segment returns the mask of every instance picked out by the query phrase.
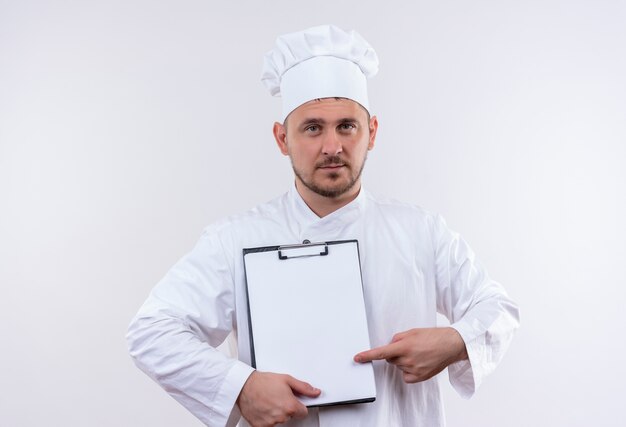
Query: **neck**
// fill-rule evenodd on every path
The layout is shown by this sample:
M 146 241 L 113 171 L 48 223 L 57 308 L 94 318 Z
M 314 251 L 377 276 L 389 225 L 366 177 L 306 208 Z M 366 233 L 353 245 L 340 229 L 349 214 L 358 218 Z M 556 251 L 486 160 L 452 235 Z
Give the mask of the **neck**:
M 361 185 L 360 180 L 356 182 L 354 186 L 347 192 L 335 198 L 326 197 L 318 194 L 312 191 L 304 185 L 300 180 L 296 178 L 296 189 L 307 205 L 316 215 L 322 218 L 350 203 L 357 197 L 361 189 Z

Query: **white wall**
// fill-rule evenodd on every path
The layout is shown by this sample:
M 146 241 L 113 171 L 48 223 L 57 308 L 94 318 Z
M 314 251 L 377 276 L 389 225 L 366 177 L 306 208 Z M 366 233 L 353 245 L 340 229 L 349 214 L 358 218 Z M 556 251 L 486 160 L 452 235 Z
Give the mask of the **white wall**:
M 357 29 L 378 51 L 382 70 L 371 83 L 371 102 L 381 122 L 378 143 L 366 166 L 365 185 L 373 192 L 409 201 L 439 212 L 471 243 L 483 262 L 522 307 L 522 327 L 503 363 L 471 401 L 463 401 L 444 385 L 449 426 L 612 426 L 620 424 L 626 387 L 624 324 L 626 181 L 626 3 L 617 1 L 524 1 L 366 2 L 357 0 L 324 2 L 88 1 L 21 1 L 0 1 L 0 367 L 0 426 L 196 426 L 200 423 L 135 368 L 127 354 L 124 336 L 127 324 L 155 282 L 193 245 L 205 224 L 283 193 L 292 180 L 290 166 L 273 145 L 270 126 L 280 113 L 279 100 L 269 97 L 259 80 L 261 58 L 279 34 L 323 23 Z

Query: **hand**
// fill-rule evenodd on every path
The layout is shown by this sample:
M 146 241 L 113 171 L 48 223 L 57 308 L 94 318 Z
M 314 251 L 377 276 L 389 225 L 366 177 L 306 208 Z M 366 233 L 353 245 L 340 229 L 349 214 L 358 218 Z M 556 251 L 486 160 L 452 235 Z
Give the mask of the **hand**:
M 288 375 L 254 371 L 244 385 L 237 400 L 237 404 L 243 417 L 254 427 L 265 427 L 287 422 L 292 418 L 305 418 L 308 413 L 307 408 L 295 397 L 294 393 L 310 397 L 318 397 L 321 391 L 307 383 L 298 380 Z
M 459 333 L 452 327 L 444 328 L 416 328 L 394 335 L 390 344 L 359 353 L 354 357 L 355 361 L 360 363 L 383 359 L 399 368 L 403 373 L 403 378 L 406 383 L 414 383 L 427 380 L 440 372 L 450 364 L 468 358 L 465 344 Z

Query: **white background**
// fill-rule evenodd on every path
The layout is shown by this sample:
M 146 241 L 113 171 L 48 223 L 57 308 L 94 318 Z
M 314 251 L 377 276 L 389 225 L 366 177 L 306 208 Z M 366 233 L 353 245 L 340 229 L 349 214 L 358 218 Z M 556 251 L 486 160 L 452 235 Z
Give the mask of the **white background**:
M 275 148 L 270 128 L 280 113 L 280 100 L 269 96 L 259 80 L 262 57 L 278 35 L 327 22 L 358 31 L 376 48 L 382 64 L 370 87 L 371 104 L 381 123 L 378 141 L 365 169 L 364 184 L 373 193 L 408 201 L 439 212 L 470 242 L 481 260 L 521 306 L 522 326 L 501 366 L 469 402 L 459 399 L 442 376 L 449 426 L 623 426 L 623 400 L 626 393 L 624 325 L 626 181 L 626 3 L 621 1 L 463 1 L 415 2 L 315 1 L 233 2 L 189 1 L 0 1 L 0 426 L 196 426 L 200 423 L 131 364 L 124 338 L 127 324 L 154 285 L 175 261 L 192 248 L 204 225 L 284 193 L 293 180 L 290 164 Z

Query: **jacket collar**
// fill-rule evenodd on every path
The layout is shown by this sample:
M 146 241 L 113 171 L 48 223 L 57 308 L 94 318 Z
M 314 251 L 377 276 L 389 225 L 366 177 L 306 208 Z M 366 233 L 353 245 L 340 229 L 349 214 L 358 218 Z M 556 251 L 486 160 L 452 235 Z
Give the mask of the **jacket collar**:
M 355 221 L 362 213 L 365 205 L 366 197 L 366 193 L 362 186 L 356 198 L 348 204 L 321 218 L 310 209 L 297 190 L 294 182 L 287 195 L 289 205 L 296 221 L 302 230 L 312 227 L 316 228 L 321 227 L 325 228 L 346 225 Z

